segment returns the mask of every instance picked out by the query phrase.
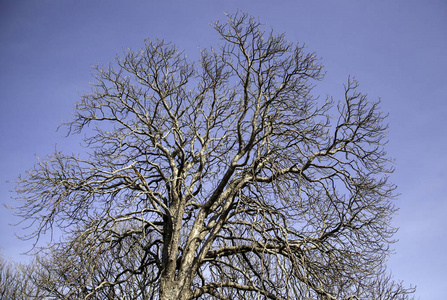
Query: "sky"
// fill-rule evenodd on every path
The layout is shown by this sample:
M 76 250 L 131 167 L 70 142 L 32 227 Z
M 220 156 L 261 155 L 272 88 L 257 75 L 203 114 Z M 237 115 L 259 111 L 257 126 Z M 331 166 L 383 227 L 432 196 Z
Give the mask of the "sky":
M 378 0 L 374 1 L 352 0 L 286 0 L 278 1 L 256 0 L 201 0 L 191 1 L 169 0 L 162 1 L 122 0 L 38 0 L 0 0 L 0 203 L 14 206 L 14 183 L 9 183 L 32 167 L 37 158 L 52 153 L 56 144 L 58 149 L 69 152 L 83 152 L 75 138 L 64 139 L 64 132 L 55 130 L 61 123 L 70 119 L 74 104 L 84 92 L 90 89 L 92 65 L 106 65 L 127 48 L 140 49 L 145 38 L 171 40 L 192 59 L 198 56 L 198 49 L 218 44 L 218 36 L 209 24 L 218 20 L 224 20 L 224 13 L 241 10 L 259 18 L 277 33 L 285 32 L 289 41 L 305 43 L 309 51 L 316 52 L 325 68 L 326 77 L 316 88 L 316 93 L 340 99 L 348 76 L 354 76 L 360 83 L 360 91 L 367 93 L 372 100 L 380 98 L 382 111 L 389 113 L 388 155 L 395 158 L 396 171 L 390 178 L 398 187 L 399 196 L 395 205 L 400 208 L 392 223 L 400 229 L 395 237 L 400 241 L 392 246 L 396 251 L 387 264 L 395 278 L 418 287 L 415 295 L 421 299 L 442 299 L 445 295 L 444 286 L 447 281 L 447 259 L 444 252 L 447 247 L 447 157 L 446 153 L 447 143 L 447 0 Z M 27 258 L 20 254 L 30 249 L 31 243 L 18 240 L 15 235 L 24 233 L 20 228 L 7 225 L 18 221 L 10 210 L 0 206 L 0 246 L 3 257 L 25 262 Z

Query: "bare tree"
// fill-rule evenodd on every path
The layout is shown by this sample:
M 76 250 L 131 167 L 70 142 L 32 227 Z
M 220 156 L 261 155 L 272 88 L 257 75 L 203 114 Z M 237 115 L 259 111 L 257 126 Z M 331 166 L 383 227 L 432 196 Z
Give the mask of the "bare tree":
M 154 265 L 150 263 L 145 263 L 148 253 L 141 247 L 148 241 L 139 235 L 124 234 L 123 240 L 119 244 L 103 246 L 104 241 L 100 239 L 91 239 L 87 240 L 76 238 L 64 243 L 59 243 L 39 254 L 37 260 L 38 272 L 34 272 L 30 277 L 34 285 L 56 299 L 85 299 L 89 298 L 100 299 L 155 299 L 159 291 L 153 283 L 157 273 Z
M 322 67 L 314 53 L 308 53 L 303 45 L 286 42 L 285 36 L 263 31 L 263 25 L 256 19 L 241 12 L 228 16 L 226 24 L 218 22 L 213 25 L 222 40 L 220 46 L 201 51 L 200 59 L 194 65 L 171 43 L 147 40 L 143 49 L 136 52 L 130 50 L 106 68 L 96 67 L 94 88 L 77 103 L 73 120 L 66 124 L 70 134 L 84 132 L 86 146 L 91 150 L 85 158 L 56 152 L 39 163 L 19 180 L 17 191 L 22 203 L 17 213 L 35 229 L 30 237 L 35 238 L 54 228 L 62 230 L 68 238 L 53 247 L 54 257 L 41 264 L 59 280 L 52 290 L 65 298 L 202 299 L 406 299 L 413 290 L 393 281 L 385 273 L 384 266 L 395 229 L 390 226 L 390 219 L 394 212 L 394 185 L 388 182 L 390 160 L 384 151 L 386 124 L 377 102 L 369 102 L 366 96 L 357 91 L 358 83 L 349 78 L 342 101 L 320 100 L 311 94 L 314 80 L 323 79 Z
M 20 274 L 17 269 L 16 264 L 7 261 L 0 255 L 0 299 L 12 299 L 19 298 L 20 290 L 20 282 L 19 278 Z
M 11 260 L 7 260 L 2 256 L 0 254 L 0 299 L 8 300 L 23 299 L 46 299 L 47 294 L 46 291 L 37 286 L 31 277 L 36 273 L 42 274 L 40 268 L 33 262 L 27 264 L 17 263 Z

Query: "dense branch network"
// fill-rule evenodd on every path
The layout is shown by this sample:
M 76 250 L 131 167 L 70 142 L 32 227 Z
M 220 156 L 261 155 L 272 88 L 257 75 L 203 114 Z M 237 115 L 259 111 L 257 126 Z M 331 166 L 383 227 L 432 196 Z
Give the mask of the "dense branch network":
M 173 44 L 147 40 L 142 51 L 128 51 L 107 68 L 96 67 L 95 85 L 76 106 L 74 119 L 66 124 L 71 134 L 86 132 L 85 144 L 91 151 L 86 159 L 58 152 L 37 164 L 19 182 L 18 191 L 23 203 L 18 214 L 38 228 L 31 237 L 37 237 L 56 226 L 64 231 L 66 238 L 49 249 L 49 257 L 39 260 L 45 271 L 34 279 L 46 286 L 50 294 L 73 299 L 113 298 L 125 295 L 133 299 L 316 299 L 403 299 L 410 290 L 394 282 L 385 274 L 384 265 L 395 230 L 390 225 L 390 218 L 395 209 L 392 203 L 394 186 L 388 182 L 389 161 L 384 150 L 386 126 L 377 102 L 369 102 L 366 96 L 357 91 L 358 82 L 348 79 L 343 98 L 336 106 L 331 98 L 323 102 L 312 96 L 312 80 L 322 80 L 322 68 L 314 53 L 308 53 L 303 45 L 288 43 L 285 36 L 263 31 L 261 22 L 243 13 L 228 16 L 227 22 L 213 24 L 223 43 L 219 47 L 203 50 L 195 66 Z

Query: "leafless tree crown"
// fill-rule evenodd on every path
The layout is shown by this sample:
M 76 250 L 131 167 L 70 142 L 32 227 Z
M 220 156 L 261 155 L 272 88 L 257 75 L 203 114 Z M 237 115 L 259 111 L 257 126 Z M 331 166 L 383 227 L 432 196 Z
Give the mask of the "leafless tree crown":
M 39 257 L 41 272 L 33 274 L 35 283 L 45 287 L 50 297 L 72 299 L 403 299 L 411 292 L 385 274 L 384 266 L 395 229 L 390 226 L 390 218 L 395 210 L 392 201 L 395 187 L 388 182 L 390 160 L 384 151 L 386 124 L 377 104 L 357 91 L 358 83 L 349 78 L 341 101 L 321 100 L 311 94 L 314 81 L 323 78 L 322 68 L 315 54 L 307 52 L 304 46 L 287 42 L 285 36 L 263 31 L 265 27 L 256 19 L 241 12 L 228 16 L 225 23 L 218 22 L 213 25 L 221 39 L 220 46 L 201 51 L 200 59 L 193 65 L 171 42 L 146 40 L 143 50 L 127 52 L 106 68 L 96 67 L 94 88 L 77 103 L 73 120 L 67 124 L 70 134 L 85 132 L 85 143 L 90 151 L 86 158 L 57 152 L 38 163 L 19 180 L 17 191 L 22 203 L 17 213 L 35 229 L 30 236 L 36 238 L 54 227 L 64 231 L 64 240 L 51 246 L 46 257 Z

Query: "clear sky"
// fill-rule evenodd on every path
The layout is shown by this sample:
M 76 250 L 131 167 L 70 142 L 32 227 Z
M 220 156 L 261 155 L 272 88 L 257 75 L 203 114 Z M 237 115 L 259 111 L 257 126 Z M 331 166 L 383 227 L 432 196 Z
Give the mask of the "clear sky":
M 218 42 L 217 35 L 209 24 L 224 17 L 224 12 L 234 12 L 239 9 L 258 17 L 277 32 L 286 32 L 288 40 L 304 42 L 310 51 L 315 51 L 322 59 L 327 75 L 316 91 L 324 97 L 328 94 L 340 99 L 348 74 L 360 81 L 360 91 L 365 92 L 373 99 L 382 98 L 382 109 L 390 114 L 390 122 L 388 154 L 396 159 L 396 170 L 391 180 L 398 185 L 399 198 L 396 205 L 401 208 L 393 223 L 401 229 L 395 237 L 401 241 L 393 245 L 396 253 L 390 260 L 388 265 L 396 278 L 418 286 L 417 296 L 423 299 L 444 299 L 447 279 L 447 261 L 445 253 L 447 246 L 447 125 L 447 0 L 378 0 L 374 1 L 352 0 L 250 0 L 199 0 L 191 1 L 169 0 L 121 0 L 52 0 L 0 0 L 0 203 L 12 204 L 14 184 L 6 183 L 33 166 L 37 156 L 42 157 L 52 152 L 56 143 L 61 150 L 72 152 L 83 151 L 76 140 L 62 138 L 64 132 L 55 132 L 61 122 L 70 118 L 74 104 L 83 92 L 89 90 L 88 82 L 92 81 L 90 66 L 95 64 L 106 65 L 126 48 L 140 49 L 145 38 L 159 38 L 174 42 L 192 59 L 198 56 L 198 47 L 205 48 Z M 5 256 L 18 260 L 25 260 L 18 254 L 29 249 L 31 244 L 16 240 L 14 232 L 21 233 L 20 228 L 7 225 L 16 221 L 10 210 L 0 206 L 0 248 Z

